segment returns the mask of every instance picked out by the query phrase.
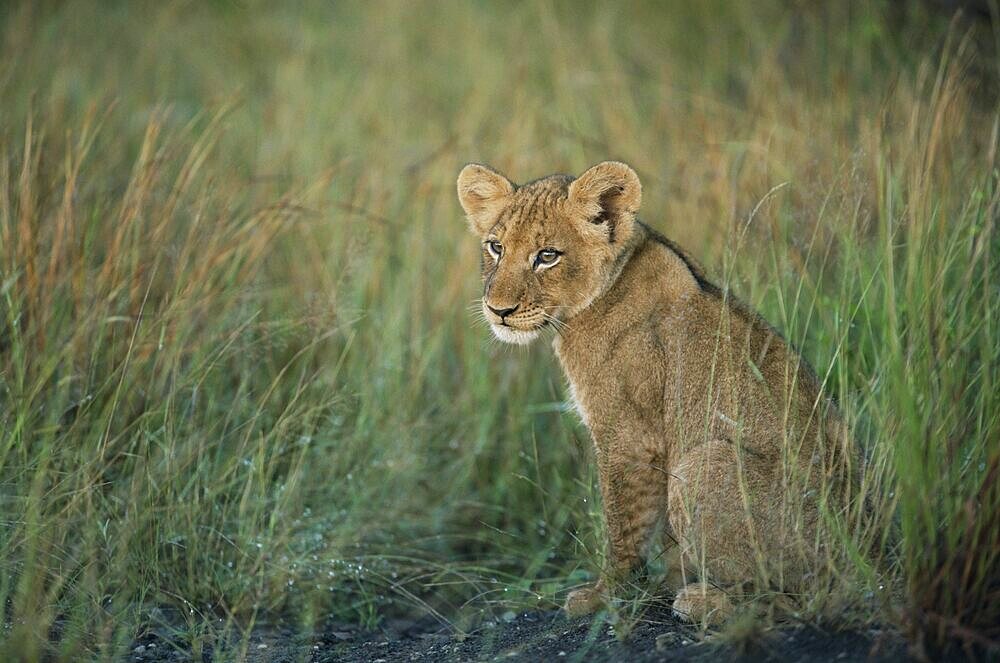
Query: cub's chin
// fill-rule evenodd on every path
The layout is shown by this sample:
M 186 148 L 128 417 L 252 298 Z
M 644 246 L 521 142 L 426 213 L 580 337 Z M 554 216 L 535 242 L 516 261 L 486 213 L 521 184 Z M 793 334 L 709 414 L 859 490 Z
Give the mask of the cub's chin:
M 536 329 L 532 330 L 522 330 L 514 329 L 508 326 L 492 324 L 490 326 L 494 335 L 501 341 L 512 344 L 523 345 L 529 344 L 539 336 L 540 331 Z

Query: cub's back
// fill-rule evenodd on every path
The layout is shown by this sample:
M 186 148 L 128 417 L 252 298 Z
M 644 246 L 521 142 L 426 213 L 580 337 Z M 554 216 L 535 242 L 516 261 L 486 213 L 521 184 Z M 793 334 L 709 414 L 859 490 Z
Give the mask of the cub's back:
M 810 366 L 767 321 L 739 300 L 708 281 L 696 263 L 675 246 L 654 236 L 658 250 L 672 253 L 683 261 L 698 282 L 698 290 L 661 321 L 662 332 L 656 335 L 665 340 L 666 381 L 664 393 L 664 411 L 668 425 L 676 428 L 680 438 L 689 444 L 721 437 L 741 444 L 751 451 L 766 455 L 778 454 L 789 442 L 801 443 L 804 449 L 812 447 L 822 428 L 823 416 L 838 418 L 836 410 L 821 394 L 820 384 Z

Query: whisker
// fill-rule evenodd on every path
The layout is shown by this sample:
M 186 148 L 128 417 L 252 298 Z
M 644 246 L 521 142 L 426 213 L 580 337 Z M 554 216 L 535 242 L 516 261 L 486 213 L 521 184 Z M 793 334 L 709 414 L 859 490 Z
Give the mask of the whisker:
M 551 325 L 557 335 L 564 338 L 564 333 L 566 325 L 561 321 L 548 314 L 543 312 L 542 316 L 545 321 Z
M 550 323 L 557 331 L 561 336 L 563 331 L 567 331 L 570 327 L 569 324 L 544 311 L 542 313 L 543 318 Z
M 544 318 L 551 323 L 556 327 L 560 329 L 567 330 L 569 329 L 569 325 L 563 321 L 547 313 L 543 314 Z

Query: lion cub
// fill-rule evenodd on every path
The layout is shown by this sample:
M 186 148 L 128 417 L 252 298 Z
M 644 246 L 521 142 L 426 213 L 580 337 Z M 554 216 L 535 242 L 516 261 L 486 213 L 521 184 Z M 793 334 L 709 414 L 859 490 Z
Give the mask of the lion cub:
M 553 346 L 567 378 L 572 398 L 594 441 L 608 537 L 608 563 L 599 583 L 570 593 L 564 610 L 574 615 L 596 610 L 620 582 L 641 564 L 652 534 L 661 526 L 677 583 L 673 611 L 695 622 L 718 623 L 731 613 L 733 598 L 749 583 L 796 588 L 815 570 L 823 556 L 817 534 L 821 506 L 837 508 L 839 477 L 847 473 L 838 447 L 847 443 L 836 410 L 822 395 L 814 373 L 777 332 L 758 315 L 706 280 L 701 269 L 677 247 L 635 218 L 641 199 L 640 179 L 627 164 L 609 161 L 596 165 L 578 177 L 554 175 L 518 186 L 490 167 L 470 163 L 457 177 L 458 196 L 473 231 L 482 239 L 483 313 L 498 339 L 522 345 L 536 339 L 546 327 L 554 328 Z

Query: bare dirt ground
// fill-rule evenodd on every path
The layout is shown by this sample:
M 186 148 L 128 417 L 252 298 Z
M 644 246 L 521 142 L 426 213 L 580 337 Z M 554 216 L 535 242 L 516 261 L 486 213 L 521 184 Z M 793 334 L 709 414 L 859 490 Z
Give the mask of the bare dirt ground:
M 758 634 L 739 647 L 721 642 L 719 638 L 703 638 L 663 610 L 653 610 L 644 615 L 623 638 L 605 618 L 568 618 L 558 611 L 510 612 L 481 624 L 478 628 L 462 636 L 430 619 L 390 621 L 378 630 L 368 631 L 349 625 L 328 624 L 320 632 L 304 634 L 287 625 L 266 625 L 255 630 L 248 644 L 226 650 L 205 648 L 200 654 L 178 645 L 154 630 L 136 642 L 127 660 L 137 663 L 157 661 L 213 661 L 244 660 L 253 663 L 317 663 L 344 662 L 389 663 L 397 661 L 631 661 L 776 661 L 799 662 L 840 661 L 912 661 L 902 637 L 892 631 L 876 629 L 846 632 L 830 632 L 807 626 L 788 627 L 771 633 Z

